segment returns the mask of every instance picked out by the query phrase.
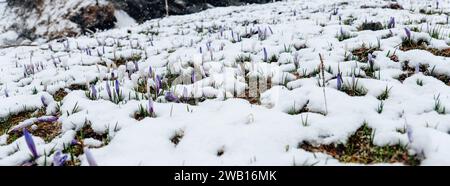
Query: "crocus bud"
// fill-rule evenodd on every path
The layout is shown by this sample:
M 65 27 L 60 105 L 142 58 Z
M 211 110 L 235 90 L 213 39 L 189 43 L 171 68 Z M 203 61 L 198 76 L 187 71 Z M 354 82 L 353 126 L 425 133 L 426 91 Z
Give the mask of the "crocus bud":
M 174 102 L 178 103 L 179 101 L 178 97 L 177 97 L 171 92 L 167 92 L 165 95 L 165 99 L 170 102 Z
M 405 27 L 405 29 L 404 27 L 405 33 L 406 35 L 408 40 L 412 39 L 411 38 L 411 33 L 409 29 Z
M 26 143 L 34 158 L 37 158 L 38 156 L 35 144 L 33 139 L 31 135 L 26 128 L 23 128 L 23 133 Z
M 66 161 L 68 157 L 67 155 L 63 154 L 62 153 L 59 149 L 57 152 L 56 151 L 53 157 L 53 165 L 56 166 L 63 166 Z

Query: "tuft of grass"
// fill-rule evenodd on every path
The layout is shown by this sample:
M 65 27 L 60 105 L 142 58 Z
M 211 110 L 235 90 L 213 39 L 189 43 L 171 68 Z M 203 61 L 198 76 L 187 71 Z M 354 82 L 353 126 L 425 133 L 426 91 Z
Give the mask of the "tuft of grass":
M 340 34 L 339 34 L 335 37 L 339 40 L 337 41 L 342 41 L 352 38 L 352 36 L 348 33 L 342 33 Z
M 252 60 L 250 53 L 249 55 L 245 55 L 241 54 L 242 55 L 238 55 L 235 59 L 235 62 L 238 63 L 251 62 Z
M 370 30 L 375 31 L 384 29 L 383 24 L 379 22 L 369 22 L 365 21 L 358 29 L 359 30 Z
M 141 103 L 138 108 L 138 110 L 135 114 L 135 119 L 139 121 L 147 117 L 155 118 L 156 117 L 155 113 L 150 113 L 148 108 L 143 106 Z
M 184 132 L 183 130 L 179 130 L 177 131 L 176 131 L 172 137 L 170 139 L 173 144 L 175 144 L 176 147 L 184 136 Z
M 434 98 L 433 98 L 435 102 L 434 105 L 434 110 L 439 114 L 446 114 L 446 110 L 445 105 L 444 107 L 441 103 L 440 96 L 440 94 L 436 95 L 438 96 L 434 96 Z
M 301 108 L 297 108 L 295 107 L 295 103 L 294 101 L 294 106 L 290 109 L 289 109 L 287 113 L 290 115 L 297 115 L 302 113 L 309 112 L 309 108 L 308 110 L 307 106 L 309 102 L 309 101 Z
M 271 63 L 276 62 L 278 62 L 278 56 L 275 54 L 274 54 L 267 60 Z
M 334 144 L 326 145 L 314 146 L 307 142 L 303 142 L 299 144 L 299 148 L 305 149 L 306 151 L 313 152 L 319 152 L 328 154 L 337 159 L 341 162 L 348 163 L 360 163 L 364 164 L 387 163 L 402 163 L 408 165 L 419 165 L 420 163 L 419 159 L 415 156 L 409 155 L 406 146 L 399 145 L 387 146 L 377 146 L 373 144 L 373 142 L 375 131 L 368 126 L 365 122 L 354 134 L 349 137 L 346 144 Z
M 429 35 L 433 38 L 437 39 L 441 39 L 442 27 L 438 25 L 436 26 L 435 26 L 431 29 L 430 29 L 427 31 Z
M 352 25 L 353 23 L 357 18 L 356 18 L 351 15 L 341 23 L 344 25 Z
M 284 44 L 283 52 L 286 53 L 292 53 L 292 47 L 293 46 L 289 45 Z
M 32 92 L 33 95 L 36 95 L 38 92 L 37 88 L 35 87 L 33 87 Z
M 365 96 L 367 93 L 367 89 L 364 87 L 358 84 L 358 80 L 353 81 L 355 82 L 350 83 L 348 82 L 343 84 L 341 91 L 346 92 L 348 95 L 353 96 Z
M 381 101 L 377 108 L 377 113 L 381 114 L 383 111 L 384 105 L 383 101 Z
M 416 82 L 417 85 L 422 86 L 423 86 L 423 80 L 419 79 L 417 79 Z
M 304 119 L 302 114 L 301 117 L 302 126 L 306 127 L 310 125 L 309 121 L 308 120 L 308 114 L 306 114 L 306 118 Z
M 388 88 L 388 86 L 386 86 L 383 92 L 378 96 L 377 95 L 377 99 L 381 100 L 385 100 L 389 98 L 389 94 L 392 88 L 393 87 Z

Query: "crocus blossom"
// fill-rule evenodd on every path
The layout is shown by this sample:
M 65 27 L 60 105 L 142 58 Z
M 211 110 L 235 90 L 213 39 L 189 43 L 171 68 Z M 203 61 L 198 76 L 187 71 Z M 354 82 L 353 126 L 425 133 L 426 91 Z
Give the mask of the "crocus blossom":
M 191 82 L 194 83 L 196 82 L 195 73 L 195 71 L 192 71 L 191 76 Z
M 68 157 L 67 155 L 63 154 L 62 153 L 59 149 L 57 152 L 56 151 L 53 157 L 53 165 L 56 166 L 63 166 L 66 161 Z
M 148 111 L 151 116 L 154 112 L 154 106 L 152 98 L 149 98 L 148 103 L 149 107 L 148 105 Z
M 148 71 L 149 78 L 153 77 L 153 73 L 152 68 L 153 67 L 149 66 Z
M 38 156 L 38 155 L 34 141 L 31 135 L 26 128 L 23 128 L 23 133 L 26 143 L 34 158 L 37 158 Z
M 54 116 L 43 116 L 38 118 L 37 117 L 37 122 L 54 122 L 58 120 L 58 117 Z
M 410 40 L 411 38 L 411 32 L 408 28 L 404 28 L 407 39 Z
M 118 80 L 116 78 L 115 83 L 115 89 L 116 95 L 119 95 L 120 91 L 120 85 Z
M 388 23 L 388 27 L 389 29 L 394 28 L 395 28 L 395 18 L 393 17 L 391 17 Z
M 178 97 L 177 97 L 171 92 L 167 92 L 165 95 L 165 99 L 170 102 L 177 102 L 178 104 L 179 100 Z
M 161 77 L 158 75 L 156 75 L 156 80 L 155 78 L 156 82 L 155 80 L 156 92 L 156 94 L 158 94 L 160 89 L 161 89 L 162 85 Z
M 266 49 L 264 46 L 263 50 L 264 60 L 264 62 L 267 62 L 268 60 L 268 54 Z
M 112 95 L 110 86 L 108 81 L 105 81 L 107 94 L 108 94 L 109 98 L 112 99 Z
M 46 100 L 44 96 L 41 96 L 40 98 L 41 102 L 45 108 L 46 106 L 47 108 L 48 103 L 47 105 Z
M 343 79 L 342 81 L 342 77 L 341 73 L 338 73 L 336 77 L 337 83 L 337 89 L 340 90 L 341 90 Z

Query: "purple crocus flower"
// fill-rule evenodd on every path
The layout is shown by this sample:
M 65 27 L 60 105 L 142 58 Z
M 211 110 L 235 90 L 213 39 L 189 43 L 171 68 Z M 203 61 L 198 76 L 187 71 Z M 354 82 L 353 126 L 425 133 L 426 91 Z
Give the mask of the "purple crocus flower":
M 341 73 L 338 73 L 336 78 L 337 82 L 337 89 L 340 90 L 341 90 L 343 79 L 342 81 L 342 77 Z
M 263 50 L 264 58 L 264 62 L 267 62 L 268 60 L 268 54 L 266 49 L 264 46 Z
M 412 143 L 413 142 L 413 138 L 412 133 L 413 135 L 413 130 L 411 126 L 407 125 L 406 128 L 406 130 L 408 138 L 409 143 Z
M 25 128 L 23 128 L 23 133 L 26 143 L 34 158 L 37 158 L 38 156 L 35 144 L 33 139 L 31 135 L 27 129 Z
M 93 99 L 97 99 L 97 91 L 95 87 L 95 85 L 91 85 L 91 95 Z
M 149 77 L 153 77 L 153 71 L 151 66 L 149 66 L 148 71 Z
M 179 101 L 178 97 L 177 97 L 171 92 L 167 92 L 165 95 L 165 99 L 170 102 L 174 102 L 178 103 Z
M 415 67 L 415 73 L 419 73 L 420 71 L 420 65 L 418 63 Z
M 156 88 L 156 92 L 158 95 L 160 88 L 161 90 L 162 84 L 161 77 L 158 75 L 156 75 L 156 82 L 155 80 Z
M 54 122 L 58 120 L 58 117 L 54 116 L 44 116 L 37 118 L 37 121 L 40 122 Z
M 148 108 L 149 115 L 150 113 L 152 115 L 154 112 L 154 106 L 152 98 L 149 98 L 148 103 L 149 107 Z
M 194 83 L 196 82 L 195 71 L 196 70 L 192 71 L 191 76 L 191 82 Z
M 108 81 L 105 81 L 106 86 L 106 90 L 109 97 L 111 100 L 112 96 L 111 89 Z
M 202 48 L 201 46 L 199 49 L 200 54 L 202 54 L 203 53 Z
M 66 161 L 68 157 L 67 155 L 63 154 L 62 153 L 59 149 L 57 152 L 56 151 L 53 157 L 53 165 L 56 166 L 63 166 Z
M 120 91 L 120 85 L 118 79 L 116 79 L 115 82 L 115 90 L 117 95 L 119 95 Z
M 88 162 L 89 166 L 98 166 L 98 165 L 95 160 L 93 156 L 88 148 L 84 148 L 84 152 L 86 157 L 86 159 Z
M 394 28 L 395 28 L 395 18 L 393 17 L 391 17 L 388 23 L 388 27 L 389 29 Z
M 404 28 L 405 32 L 406 35 L 408 40 L 412 39 L 411 38 L 411 31 L 407 28 L 406 27 Z
M 74 139 L 72 139 L 70 145 L 76 145 L 80 144 L 78 140 Z

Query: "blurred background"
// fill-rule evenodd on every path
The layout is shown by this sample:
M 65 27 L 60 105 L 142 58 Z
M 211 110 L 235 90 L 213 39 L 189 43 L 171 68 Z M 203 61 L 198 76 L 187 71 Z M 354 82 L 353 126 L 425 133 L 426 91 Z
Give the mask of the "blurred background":
M 198 12 L 212 7 L 237 6 L 246 4 L 274 2 L 276 0 L 0 0 L 0 46 L 23 45 L 66 37 L 71 37 L 102 30 L 133 25 L 133 24 L 142 23 L 150 19 L 160 18 L 169 15 L 180 15 Z

